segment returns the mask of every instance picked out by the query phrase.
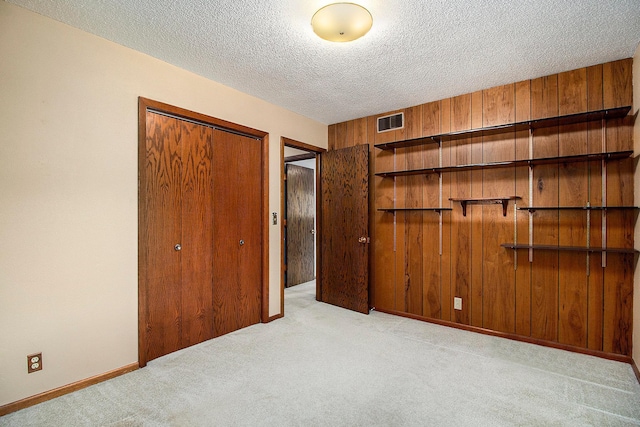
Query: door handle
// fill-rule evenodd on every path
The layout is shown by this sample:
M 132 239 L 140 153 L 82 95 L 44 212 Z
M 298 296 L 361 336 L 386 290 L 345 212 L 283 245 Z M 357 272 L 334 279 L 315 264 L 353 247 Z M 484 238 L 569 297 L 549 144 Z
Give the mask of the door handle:
M 370 243 L 370 239 L 371 238 L 362 236 L 358 240 L 359 243 L 366 244 Z
M 314 235 L 315 235 L 316 232 L 315 229 L 311 229 L 313 230 L 310 230 L 310 233 Z
M 174 247 L 175 251 L 179 251 L 181 250 L 181 246 L 180 244 L 176 244 Z
M 246 243 L 245 242 L 244 240 L 240 240 L 239 243 L 240 246 L 242 246 Z

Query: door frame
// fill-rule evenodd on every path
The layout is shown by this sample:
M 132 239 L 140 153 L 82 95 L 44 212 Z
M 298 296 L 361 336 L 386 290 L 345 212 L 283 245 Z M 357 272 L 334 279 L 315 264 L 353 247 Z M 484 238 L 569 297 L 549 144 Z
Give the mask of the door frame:
M 172 116 L 178 119 L 189 121 L 231 132 L 249 136 L 261 141 L 261 163 L 262 199 L 261 204 L 262 226 L 262 241 L 261 320 L 262 324 L 269 320 L 269 219 L 267 213 L 269 209 L 269 171 L 268 165 L 269 133 L 171 105 L 139 96 L 138 101 L 138 231 L 138 363 L 140 367 L 146 366 L 147 362 L 144 349 L 147 339 L 146 330 L 144 323 L 146 312 L 147 297 L 144 283 L 146 276 L 146 260 L 143 255 L 140 230 L 147 225 L 143 223 L 143 215 L 147 208 L 141 195 L 144 174 L 142 172 L 146 166 L 146 117 L 147 111 L 151 111 Z
M 315 170 L 316 182 L 316 271 L 316 300 L 321 301 L 321 277 L 319 270 L 321 258 L 320 243 L 320 238 L 322 231 L 320 227 L 321 221 L 321 207 L 318 201 L 318 195 L 321 194 L 320 189 L 321 166 L 319 154 L 326 152 L 328 150 L 285 137 L 281 137 L 280 157 L 281 173 L 280 171 L 281 181 L 281 206 L 280 210 L 283 215 L 285 211 L 285 163 L 284 150 L 285 146 L 309 152 L 315 154 L 316 164 Z M 285 277 L 284 262 L 285 258 L 284 225 L 284 221 L 280 220 L 281 250 L 281 256 L 280 260 L 281 270 L 280 285 L 281 293 L 280 297 L 281 301 L 281 305 L 280 314 L 272 317 L 270 320 L 283 317 L 285 313 L 284 302 Z

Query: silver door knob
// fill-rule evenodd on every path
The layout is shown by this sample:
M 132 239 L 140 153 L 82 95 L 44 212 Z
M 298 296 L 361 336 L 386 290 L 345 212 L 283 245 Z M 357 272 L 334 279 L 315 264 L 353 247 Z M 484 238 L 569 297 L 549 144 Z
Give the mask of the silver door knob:
M 181 246 L 180 244 L 176 244 L 174 247 L 175 251 L 179 251 L 181 250 Z
M 367 237 L 363 237 L 365 236 L 358 238 L 358 242 L 364 244 L 369 243 L 370 239 Z
M 309 232 L 314 235 L 315 235 L 316 232 L 315 229 L 313 229 Z
M 244 240 L 240 240 L 239 242 L 240 246 L 242 246 L 246 243 L 245 242 Z

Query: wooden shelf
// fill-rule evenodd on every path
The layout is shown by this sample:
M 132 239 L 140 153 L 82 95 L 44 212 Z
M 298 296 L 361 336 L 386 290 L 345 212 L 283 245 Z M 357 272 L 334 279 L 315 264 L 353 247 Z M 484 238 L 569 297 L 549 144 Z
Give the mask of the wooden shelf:
M 467 205 L 475 204 L 479 205 L 496 204 L 501 204 L 503 208 L 503 216 L 507 216 L 506 215 L 509 200 L 518 200 L 522 198 L 519 196 L 507 196 L 509 197 L 487 198 L 449 198 L 450 201 L 458 202 L 462 205 L 463 216 L 466 216 L 466 209 Z
M 439 144 L 442 140 L 449 139 L 456 139 L 494 134 L 509 131 L 517 131 L 581 123 L 619 118 L 626 116 L 632 108 L 630 106 L 616 108 L 605 109 L 589 112 L 557 116 L 543 119 L 531 120 L 501 125 L 447 133 L 412 139 L 394 142 L 376 144 L 375 147 L 384 150 L 389 150 L 431 144 Z
M 504 243 L 500 246 L 511 249 L 530 249 L 539 250 L 562 251 L 587 252 L 598 253 L 606 252 L 617 253 L 623 253 L 634 254 L 639 252 L 632 248 L 613 248 L 591 247 L 564 246 L 544 245 L 535 245 L 520 244 Z
M 440 213 L 440 212 L 445 211 L 450 211 L 453 209 L 451 208 L 444 208 L 446 207 L 440 208 L 435 207 L 431 208 L 379 208 L 376 210 L 381 211 L 387 212 L 406 211 L 432 211 Z
M 543 207 L 537 206 L 533 206 L 529 207 L 518 207 L 517 210 L 526 210 L 530 212 L 534 212 L 537 210 L 593 210 L 597 211 L 608 210 L 640 210 L 640 208 L 635 206 L 565 206 L 551 207 L 547 206 Z
M 375 147 L 384 150 L 391 150 L 397 148 L 404 148 L 418 146 L 434 144 L 439 144 L 441 135 L 437 135 L 431 136 L 417 138 L 394 142 L 376 144 Z
M 510 161 L 460 165 L 441 167 L 376 173 L 375 175 L 385 178 L 390 177 L 434 174 L 482 169 L 515 167 L 522 166 L 533 166 L 537 165 L 566 163 L 581 162 L 599 160 L 611 161 L 630 157 L 633 153 L 633 150 L 625 151 L 578 155 L 518 160 Z

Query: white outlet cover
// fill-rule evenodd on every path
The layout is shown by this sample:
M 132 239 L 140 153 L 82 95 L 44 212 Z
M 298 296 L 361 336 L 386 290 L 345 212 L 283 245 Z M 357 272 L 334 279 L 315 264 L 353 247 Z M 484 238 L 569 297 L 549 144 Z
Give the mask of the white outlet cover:
M 454 297 L 454 309 L 457 310 L 462 310 L 462 298 L 456 297 Z

